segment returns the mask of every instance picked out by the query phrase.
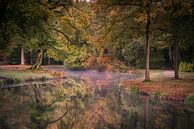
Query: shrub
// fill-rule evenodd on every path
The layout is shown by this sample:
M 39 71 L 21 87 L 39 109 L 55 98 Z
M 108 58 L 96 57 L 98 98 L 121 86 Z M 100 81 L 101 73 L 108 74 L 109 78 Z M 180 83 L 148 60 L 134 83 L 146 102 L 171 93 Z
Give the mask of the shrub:
M 179 66 L 179 71 L 184 72 L 193 72 L 194 65 L 190 63 L 182 62 L 181 62 Z
M 193 107 L 194 107 L 194 94 L 192 95 L 188 95 L 185 100 L 185 103 L 190 106 Z
M 156 98 L 160 98 L 161 96 L 161 92 L 159 91 L 157 91 L 153 93 L 154 97 Z
M 7 121 L 7 117 L 5 116 L 0 116 L 0 128 L 3 129 L 10 129 L 10 126 L 8 122 Z
M 132 85 L 131 88 L 131 92 L 135 94 L 137 94 L 139 92 L 139 88 L 135 85 Z

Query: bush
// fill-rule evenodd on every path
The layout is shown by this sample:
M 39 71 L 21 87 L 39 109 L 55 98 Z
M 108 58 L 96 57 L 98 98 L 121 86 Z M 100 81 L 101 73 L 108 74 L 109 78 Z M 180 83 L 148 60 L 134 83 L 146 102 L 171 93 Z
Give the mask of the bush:
M 161 96 L 161 92 L 159 91 L 157 91 L 153 93 L 154 97 L 156 98 L 160 98 Z
M 185 103 L 190 106 L 193 107 L 194 107 L 194 94 L 192 95 L 188 95 L 185 100 Z
M 179 71 L 184 72 L 193 72 L 194 65 L 190 63 L 182 62 L 181 62 L 179 66 Z
M 131 93 L 138 94 L 139 93 L 139 89 L 136 85 L 132 85 L 131 88 Z

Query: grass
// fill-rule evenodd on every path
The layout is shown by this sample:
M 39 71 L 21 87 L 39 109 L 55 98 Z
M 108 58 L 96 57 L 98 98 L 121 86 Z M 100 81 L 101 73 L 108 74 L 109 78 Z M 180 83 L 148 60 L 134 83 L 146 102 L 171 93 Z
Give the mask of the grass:
M 165 70 L 150 70 L 151 81 L 163 81 L 170 80 L 174 79 L 174 75 L 167 76 L 164 74 Z M 179 75 L 180 79 L 194 79 L 194 72 L 179 72 Z M 174 71 L 169 71 L 172 72 Z
M 180 72 L 180 77 L 183 78 L 187 78 L 194 79 L 194 72 Z
M 153 81 L 157 81 L 162 80 L 166 78 L 164 75 L 164 71 L 162 70 L 151 70 L 150 73 L 151 74 L 151 78 Z
M 51 78 L 51 75 L 45 71 L 38 71 L 24 70 L 10 71 L 0 70 L 0 77 L 8 79 L 18 80 L 22 81 L 21 80 L 33 79 L 40 78 Z

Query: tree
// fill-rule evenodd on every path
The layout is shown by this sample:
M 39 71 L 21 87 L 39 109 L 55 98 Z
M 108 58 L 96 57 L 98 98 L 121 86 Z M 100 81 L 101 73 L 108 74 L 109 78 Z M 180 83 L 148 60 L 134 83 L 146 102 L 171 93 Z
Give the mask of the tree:
M 108 11 L 108 15 L 109 19 L 114 19 L 112 20 L 113 22 L 106 25 L 110 26 L 108 27 L 108 31 L 112 31 L 110 30 L 115 26 L 122 26 L 121 32 L 120 30 L 119 33 L 124 33 L 122 32 L 128 31 L 131 36 L 131 37 L 135 37 L 138 35 L 137 33 L 133 34 L 133 32 L 138 30 L 141 34 L 145 34 L 146 43 L 145 48 L 146 54 L 145 73 L 145 81 L 149 81 L 150 79 L 149 66 L 150 68 L 150 51 L 151 31 L 152 19 L 159 13 L 155 11 L 156 8 L 161 6 L 161 3 L 159 2 L 155 2 L 147 0 L 143 1 L 132 1 L 134 0 L 128 1 L 120 0 L 112 2 L 106 2 L 102 0 L 98 0 L 97 3 L 97 8 L 102 8 L 104 8 L 102 6 L 103 4 L 106 12 Z M 121 38 L 122 34 L 121 35 L 116 38 Z M 127 37 L 130 38 L 130 35 Z M 97 13 L 99 10 L 97 9 Z M 128 27 L 126 30 L 126 26 Z M 125 22 L 128 21 L 129 23 Z M 131 30 L 131 34 L 130 32 Z
M 63 10 L 58 10 L 58 11 L 50 20 L 50 25 L 49 29 L 50 29 L 54 39 L 55 39 L 57 43 L 56 42 L 55 48 L 59 50 L 57 52 L 55 49 L 51 49 L 48 51 L 48 55 L 57 60 L 63 61 L 65 65 L 71 68 L 78 68 L 83 67 L 84 62 L 88 59 L 92 52 L 92 42 L 91 33 L 93 32 L 90 19 L 91 19 L 91 8 L 89 3 L 85 2 L 80 2 L 78 3 L 74 3 L 74 7 L 68 9 L 68 12 L 63 12 Z
M 57 12 L 56 8 L 60 8 L 64 11 L 65 10 L 67 11 L 70 6 L 72 6 L 72 2 L 70 0 L 60 1 L 59 0 L 55 1 L 49 1 L 45 0 L 41 1 L 37 0 L 18 0 L 14 1 L 10 0 L 2 0 L 1 3 L 0 9 L 2 14 L 0 18 L 0 34 L 1 54 L 4 55 L 9 50 L 11 54 L 13 48 L 18 46 L 18 45 L 22 46 L 21 53 L 21 64 L 24 64 L 24 60 L 23 53 L 24 47 L 29 46 L 37 46 L 39 50 L 36 51 L 38 51 L 36 63 L 34 67 L 32 68 L 39 68 L 41 64 L 43 56 L 45 52 L 45 48 L 53 46 L 51 44 L 51 42 L 52 37 L 49 33 L 52 31 L 46 32 L 48 31 L 49 19 L 55 11 L 56 12 Z M 32 39 L 37 41 L 37 45 L 31 44 L 33 45 L 30 45 Z M 40 35 L 44 37 L 37 36 Z M 14 47 L 9 47 L 12 46 Z
M 180 51 L 182 51 L 190 46 L 191 47 L 193 43 L 193 36 L 192 36 L 194 31 L 193 30 L 194 25 L 192 21 L 193 19 L 193 12 L 192 14 L 193 6 L 192 8 L 193 2 L 191 1 L 181 1 L 177 2 L 173 0 L 170 4 L 166 4 L 164 7 L 164 8 L 166 12 L 165 14 L 161 16 L 161 19 L 158 25 L 159 30 L 162 32 L 160 38 L 162 37 L 162 39 L 159 39 L 165 41 L 164 43 L 168 43 L 166 46 L 171 48 L 173 56 L 172 56 L 174 72 L 175 74 L 175 78 L 177 79 L 179 78 L 179 74 L 178 72 L 179 68 L 179 64 L 181 60 L 181 52 L 183 57 L 184 54 Z M 161 20 L 164 19 L 166 20 Z
M 21 65 L 24 65 L 25 63 L 25 56 L 24 47 L 21 47 Z
M 128 1 L 120 0 L 114 1 L 110 1 L 98 0 L 94 5 L 95 10 L 100 17 L 104 16 L 104 24 L 107 28 L 105 33 L 101 33 L 104 35 L 104 39 L 107 39 L 105 44 L 110 44 L 114 46 L 122 51 L 124 45 L 120 45 L 127 41 L 131 41 L 126 39 L 130 38 L 133 40 L 138 35 L 145 38 L 146 43 L 145 44 L 146 59 L 145 68 L 145 82 L 150 80 L 149 68 L 150 64 L 150 43 L 153 38 L 156 42 L 162 36 L 152 37 L 157 35 L 161 31 L 163 32 L 168 25 L 168 30 L 172 31 L 166 35 L 172 35 L 170 40 L 178 43 L 174 43 L 174 47 L 175 71 L 176 79 L 178 76 L 177 72 L 178 70 L 178 53 L 179 47 L 175 47 L 180 44 L 179 43 L 181 35 L 177 36 L 179 32 L 178 28 L 185 28 L 182 26 L 189 25 L 185 24 L 187 20 L 184 22 L 176 19 L 185 13 L 191 12 L 193 3 L 192 1 L 188 2 L 183 0 L 181 1 L 158 1 L 144 0 L 134 1 L 132 0 Z M 123 35 L 128 34 L 124 40 Z M 184 34 L 187 34 L 186 30 L 184 30 Z M 193 24 L 191 22 L 190 22 L 188 23 Z M 114 42 L 117 41 L 118 43 Z

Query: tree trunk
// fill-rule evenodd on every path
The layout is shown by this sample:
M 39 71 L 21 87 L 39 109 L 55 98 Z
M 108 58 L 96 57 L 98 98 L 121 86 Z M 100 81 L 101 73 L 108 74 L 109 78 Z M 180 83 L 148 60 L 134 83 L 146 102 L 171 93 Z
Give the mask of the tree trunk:
M 169 55 L 171 68 L 173 68 L 173 57 L 174 59 L 173 54 L 173 48 L 171 47 L 169 47 Z
M 45 51 L 44 51 L 41 49 L 38 53 L 37 55 L 36 62 L 34 66 L 32 66 L 32 69 L 39 69 L 42 64 L 42 62 Z
M 7 56 L 5 54 L 3 61 L 4 59 L 4 64 L 7 64 L 8 63 L 7 58 Z
M 22 45 L 21 50 L 21 65 L 24 65 L 25 63 L 25 56 L 24 47 Z
M 33 65 L 33 53 L 31 49 L 30 54 L 30 64 Z
M 38 84 L 35 84 L 34 89 L 35 98 L 36 102 L 40 109 L 41 108 L 43 107 L 43 101 L 42 92 Z
M 145 72 L 145 81 L 150 81 L 150 69 L 149 71 L 150 65 L 150 32 L 149 34 L 151 22 L 150 19 L 149 11 L 147 11 L 147 17 L 146 32 L 146 57 Z
M 48 65 L 51 65 L 51 60 L 49 56 L 48 59 Z
M 178 79 L 179 77 L 179 71 L 178 73 L 179 69 L 178 71 L 179 67 L 179 47 L 177 42 L 175 41 L 173 45 L 175 46 L 173 46 L 174 52 L 173 51 L 174 55 L 173 53 L 174 60 L 173 58 L 174 63 L 174 67 L 175 79 Z
M 144 113 L 144 129 L 147 129 L 148 128 L 148 124 L 147 126 L 148 122 L 148 113 L 149 109 L 148 104 L 149 106 L 149 100 L 148 96 L 145 96 L 144 100 L 145 99 Z
M 175 129 L 176 123 L 176 110 L 175 112 L 173 108 L 172 116 L 172 120 L 171 129 Z
M 128 67 L 131 67 L 131 63 L 129 59 L 128 60 Z

